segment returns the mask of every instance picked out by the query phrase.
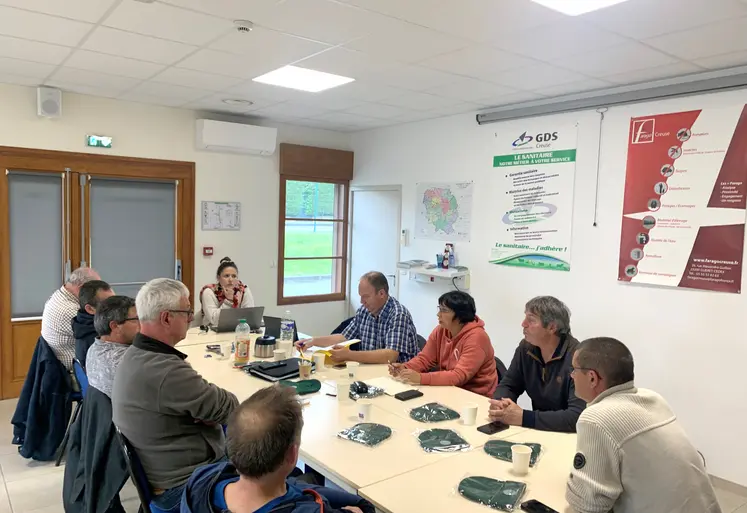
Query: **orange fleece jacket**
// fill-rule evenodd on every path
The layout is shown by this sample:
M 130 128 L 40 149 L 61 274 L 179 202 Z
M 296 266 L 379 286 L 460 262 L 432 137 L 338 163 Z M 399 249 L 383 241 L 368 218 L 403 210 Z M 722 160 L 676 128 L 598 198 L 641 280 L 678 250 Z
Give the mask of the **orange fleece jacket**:
M 494 351 L 489 337 L 484 328 L 484 322 L 476 317 L 475 321 L 466 324 L 453 340 L 451 334 L 447 329 L 437 326 L 430 335 L 424 348 L 417 356 L 404 365 L 405 367 L 421 373 L 421 385 L 457 386 L 481 395 L 491 398 L 498 384 L 498 378 L 494 356 Z M 427 372 L 436 366 L 438 370 Z

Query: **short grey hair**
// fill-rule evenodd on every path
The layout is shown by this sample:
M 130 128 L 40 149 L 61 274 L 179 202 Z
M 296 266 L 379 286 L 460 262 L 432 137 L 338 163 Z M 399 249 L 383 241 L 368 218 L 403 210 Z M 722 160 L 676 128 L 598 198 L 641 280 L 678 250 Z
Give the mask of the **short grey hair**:
M 127 296 L 113 295 L 101 302 L 96 311 L 94 318 L 94 326 L 98 336 L 100 337 L 112 334 L 111 323 L 122 324 L 128 319 L 129 310 L 135 306 L 135 300 Z
M 526 305 L 524 310 L 539 317 L 544 328 L 548 328 L 551 324 L 555 325 L 556 333 L 559 337 L 571 334 L 570 319 L 571 312 L 564 303 L 552 296 L 540 296 L 531 299 Z
M 146 283 L 139 291 L 136 298 L 136 306 L 139 318 L 141 322 L 153 321 L 159 319 L 161 313 L 167 311 L 180 309 L 180 302 L 183 297 L 189 297 L 189 290 L 182 282 L 167 278 L 157 278 Z
M 575 351 L 579 370 L 594 370 L 605 380 L 608 388 L 620 385 L 634 380 L 634 361 L 631 351 L 621 342 L 611 337 L 599 337 L 584 340 Z
M 101 279 L 97 272 L 93 269 L 89 267 L 81 267 L 74 270 L 67 279 L 67 283 L 76 286 L 81 286 L 90 281 Z
M 383 273 L 375 271 L 371 271 L 364 274 L 360 279 L 366 281 L 373 286 L 376 292 L 383 290 L 388 294 L 389 292 L 389 286 L 388 281 L 386 277 Z

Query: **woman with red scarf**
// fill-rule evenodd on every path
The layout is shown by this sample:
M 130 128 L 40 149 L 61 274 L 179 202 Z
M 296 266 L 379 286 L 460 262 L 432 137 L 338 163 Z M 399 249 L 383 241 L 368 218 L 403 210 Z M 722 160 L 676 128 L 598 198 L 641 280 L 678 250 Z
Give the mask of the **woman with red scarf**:
M 238 278 L 238 266 L 228 257 L 224 257 L 220 262 L 217 272 L 218 283 L 204 286 L 200 293 L 203 319 L 201 324 L 217 326 L 221 308 L 249 308 L 255 305 L 251 291 Z

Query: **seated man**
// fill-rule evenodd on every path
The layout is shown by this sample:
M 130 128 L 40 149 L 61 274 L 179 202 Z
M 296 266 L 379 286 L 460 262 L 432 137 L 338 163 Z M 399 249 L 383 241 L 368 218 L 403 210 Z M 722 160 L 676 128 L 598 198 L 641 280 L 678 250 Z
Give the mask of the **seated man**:
M 240 405 L 230 419 L 227 430 L 227 451 L 229 462 L 221 462 L 198 469 L 185 487 L 180 513 L 247 512 L 264 513 L 274 511 L 305 513 L 374 513 L 374 507 L 364 499 L 345 492 L 303 483 L 287 477 L 295 468 L 299 454 L 303 424 L 302 409 L 294 389 L 277 385 L 259 390 Z
M 75 353 L 76 357 L 83 367 L 86 368 L 86 358 L 88 350 L 91 346 L 96 338 L 96 330 L 94 326 L 94 315 L 101 301 L 109 297 L 115 295 L 107 282 L 100 280 L 93 280 L 86 283 L 81 287 L 79 295 L 79 302 L 80 308 L 72 321 L 72 327 L 75 338 Z
M 438 325 L 430 335 L 425 346 L 417 356 L 405 364 L 392 363 L 389 370 L 391 375 L 413 385 L 428 385 L 457 386 L 487 397 L 492 397 L 498 383 L 498 378 L 494 356 L 494 350 L 489 337 L 484 328 L 484 323 L 476 314 L 475 300 L 467 293 L 462 291 L 450 291 L 440 297 L 438 303 Z
M 573 378 L 578 396 L 589 403 L 577 422 L 577 452 L 567 485 L 566 498 L 573 510 L 579 513 L 615 512 L 620 513 L 655 512 L 660 513 L 721 513 L 720 507 L 702 459 L 665 400 L 653 391 L 636 388 L 634 384 L 634 363 L 632 355 L 625 345 L 613 338 L 594 338 L 585 341 L 578 346 L 573 357 Z
M 153 507 L 166 512 L 178 511 L 183 486 L 197 467 L 216 462 L 225 457 L 225 439 L 222 427 L 238 404 L 237 398 L 231 393 L 205 380 L 185 361 L 186 355 L 173 347 L 185 337 L 194 314 L 190 304 L 189 291 L 183 283 L 168 278 L 158 278 L 146 283 L 137 294 L 136 303 L 141 329 L 122 359 L 115 375 L 112 395 L 113 421 L 132 445 L 139 457 L 154 494 Z
M 75 355 L 75 338 L 72 328 L 72 321 L 75 317 L 80 307 L 78 298 L 82 285 L 92 280 L 97 280 L 101 279 L 96 271 L 90 268 L 80 268 L 72 272 L 64 285 L 52 294 L 45 304 L 42 316 L 41 334 L 58 359 L 68 371 L 72 370 L 72 362 Z
M 114 379 L 117 369 L 124 355 L 132 343 L 135 336 L 139 331 L 139 324 L 135 302 L 132 298 L 125 296 L 112 296 L 102 301 L 97 309 L 94 319 L 94 323 L 98 336 L 88 352 L 86 371 L 90 386 L 94 387 L 111 398 Z
M 360 351 L 356 351 L 346 348 L 332 348 L 332 360 L 337 363 L 349 361 L 356 361 L 361 363 L 382 364 L 398 362 L 403 363 L 413 358 L 418 352 L 416 329 L 409 311 L 394 298 L 390 296 L 388 282 L 385 276 L 379 272 L 368 272 L 360 280 L 358 289 L 362 305 L 353 319 L 340 334 L 313 338 L 297 342 L 297 347 L 302 350 L 315 346 L 325 347 L 334 346 L 347 340 L 360 339 Z
M 495 400 L 491 400 L 490 415 L 491 420 L 524 427 L 550 431 L 575 432 L 578 417 L 585 406 L 584 402 L 576 397 L 571 376 L 571 361 L 578 342 L 571 334 L 569 309 L 555 297 L 544 296 L 532 299 L 525 305 L 525 318 L 522 323 L 524 338 L 517 348 L 508 370 L 494 393 Z M 526 391 L 532 402 L 532 410 L 524 410 L 514 402 Z

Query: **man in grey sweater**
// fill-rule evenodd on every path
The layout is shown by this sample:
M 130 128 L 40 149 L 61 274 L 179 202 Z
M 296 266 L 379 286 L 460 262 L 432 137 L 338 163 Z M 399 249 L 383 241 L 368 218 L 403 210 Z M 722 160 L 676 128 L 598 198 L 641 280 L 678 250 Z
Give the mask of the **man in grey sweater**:
M 238 405 L 238 400 L 233 394 L 204 380 L 185 360 L 186 356 L 173 346 L 184 339 L 193 315 L 187 287 L 179 281 L 160 278 L 148 282 L 137 295 L 136 303 L 140 324 L 140 331 L 122 359 L 115 376 L 112 396 L 113 420 L 137 452 L 154 493 L 153 505 L 165 512 L 178 511 L 183 488 L 194 470 L 200 466 L 213 463 L 225 458 L 225 440 L 222 426 Z
M 577 423 L 577 451 L 567 486 L 566 499 L 576 513 L 606 513 L 612 510 L 616 513 L 722 513 L 701 456 L 692 444 L 666 401 L 658 393 L 634 387 L 634 358 L 625 345 L 613 338 L 593 338 L 580 344 L 573 357 L 573 376 L 577 395 L 588 402 Z

